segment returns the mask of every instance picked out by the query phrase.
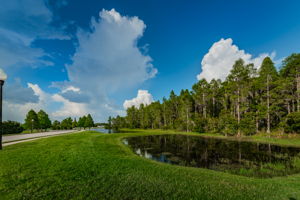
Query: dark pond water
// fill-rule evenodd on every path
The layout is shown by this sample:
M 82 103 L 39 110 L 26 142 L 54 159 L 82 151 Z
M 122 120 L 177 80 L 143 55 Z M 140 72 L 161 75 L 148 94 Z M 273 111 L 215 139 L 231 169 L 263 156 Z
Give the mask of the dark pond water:
M 111 129 L 97 128 L 92 128 L 91 130 L 103 133 L 108 133 L 106 134 L 112 133 L 116 133 Z
M 224 139 L 206 138 L 198 136 L 176 135 L 154 135 L 150 136 L 129 137 L 123 140 L 124 144 L 129 145 L 134 152 L 139 155 L 147 158 L 161 162 L 178 165 L 202 168 L 206 168 L 214 170 L 227 172 L 246 176 L 265 177 L 282 176 L 291 174 L 300 173 L 300 148 L 294 147 L 289 147 L 266 144 L 250 142 L 233 141 Z

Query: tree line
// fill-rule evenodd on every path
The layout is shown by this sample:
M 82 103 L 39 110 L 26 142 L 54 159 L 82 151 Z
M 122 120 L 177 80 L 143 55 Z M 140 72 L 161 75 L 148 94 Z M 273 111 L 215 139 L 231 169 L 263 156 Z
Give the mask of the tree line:
M 31 134 L 34 130 L 43 131 L 47 131 L 47 129 L 58 130 L 67 130 L 76 128 L 83 129 L 90 128 L 95 126 L 94 121 L 91 115 L 89 114 L 85 116 L 79 117 L 79 119 L 77 122 L 76 118 L 73 119 L 70 117 L 63 119 L 61 122 L 57 120 L 53 121 L 53 124 L 51 121 L 48 114 L 45 111 L 41 110 L 40 111 L 36 113 L 32 108 L 27 114 L 25 120 L 26 121 L 22 124 L 18 122 L 11 121 L 7 121 L 2 123 L 2 129 L 4 134 L 11 134 L 20 133 L 24 131 L 25 130 L 30 130 Z
M 54 121 L 52 125 L 52 129 L 56 130 L 67 129 L 72 129 L 76 128 L 83 129 L 81 128 L 86 129 L 86 128 L 90 129 L 90 128 L 95 126 L 94 121 L 91 115 L 89 113 L 87 116 L 79 117 L 79 118 L 78 122 L 75 117 L 74 121 L 71 117 L 69 117 L 65 119 L 60 122 L 57 120 Z
M 241 59 L 237 60 L 234 64 L 228 76 L 224 81 L 212 79 L 210 82 L 204 79 L 200 80 L 192 86 L 192 90 L 181 90 L 180 94 L 176 95 L 174 91 L 171 91 L 169 97 L 152 103 L 146 106 L 142 104 L 137 108 L 133 106 L 127 109 L 127 115 L 123 117 L 118 116 L 110 120 L 113 126 L 117 127 L 138 128 L 148 129 L 149 128 L 172 129 L 201 132 L 217 132 L 226 135 L 236 135 L 238 136 L 255 134 L 259 132 L 264 132 L 269 134 L 276 131 L 282 133 L 300 133 L 300 54 L 292 54 L 283 60 L 280 70 L 277 70 L 273 62 L 270 57 L 266 57 L 263 61 L 259 69 L 255 69 L 254 64 L 247 64 Z

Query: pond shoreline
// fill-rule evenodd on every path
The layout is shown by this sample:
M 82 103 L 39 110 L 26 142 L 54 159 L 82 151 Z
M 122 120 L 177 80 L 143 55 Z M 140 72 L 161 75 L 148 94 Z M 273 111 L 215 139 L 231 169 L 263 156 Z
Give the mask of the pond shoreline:
M 228 173 L 251 177 L 266 178 L 285 176 L 293 174 L 298 174 L 300 171 L 300 147 L 294 147 L 275 144 L 269 144 L 240 140 L 227 140 L 223 138 L 209 137 L 203 137 L 196 135 L 177 133 L 179 134 L 164 134 L 146 135 L 123 138 L 122 142 L 126 145 L 129 146 L 133 153 L 148 159 L 164 163 L 178 165 L 188 167 L 205 168 L 217 171 L 222 171 Z

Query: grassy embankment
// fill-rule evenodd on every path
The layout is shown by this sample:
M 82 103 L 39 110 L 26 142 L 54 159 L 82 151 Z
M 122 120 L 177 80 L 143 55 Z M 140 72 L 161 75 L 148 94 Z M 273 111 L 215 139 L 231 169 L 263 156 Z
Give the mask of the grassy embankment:
M 203 133 L 202 136 L 215 137 L 229 139 L 237 140 L 248 141 L 264 143 L 276 144 L 280 145 L 295 146 L 300 147 L 300 135 L 298 134 L 285 134 L 271 133 L 270 137 L 269 134 L 265 133 L 261 133 L 250 136 L 243 136 L 239 138 L 235 136 L 225 136 L 220 134 L 208 133 Z
M 92 132 L 84 132 L 48 138 L 9 146 L 0 152 L 0 199 L 300 199 L 300 174 L 269 179 L 249 178 L 206 169 L 175 166 L 153 161 L 137 156 L 120 141 L 122 137 L 138 135 L 171 133 L 171 131 L 149 131 L 133 130 L 129 133 L 113 134 L 104 134 Z M 274 143 L 300 145 L 300 139 L 294 139 L 295 141 L 288 143 L 286 139 L 271 139 Z M 256 137 L 250 139 L 265 141 L 263 137 Z

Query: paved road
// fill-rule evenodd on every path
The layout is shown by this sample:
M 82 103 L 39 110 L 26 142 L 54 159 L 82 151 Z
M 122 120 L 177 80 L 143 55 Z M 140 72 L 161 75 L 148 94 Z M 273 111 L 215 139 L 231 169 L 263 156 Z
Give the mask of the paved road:
M 2 145 L 5 146 L 21 142 L 30 141 L 34 139 L 36 139 L 42 137 L 47 137 L 62 134 L 74 132 L 76 132 L 76 130 L 66 130 L 62 131 L 58 131 L 44 132 L 39 133 L 25 134 L 15 135 L 7 136 L 3 136 L 2 140 L 4 144 Z

